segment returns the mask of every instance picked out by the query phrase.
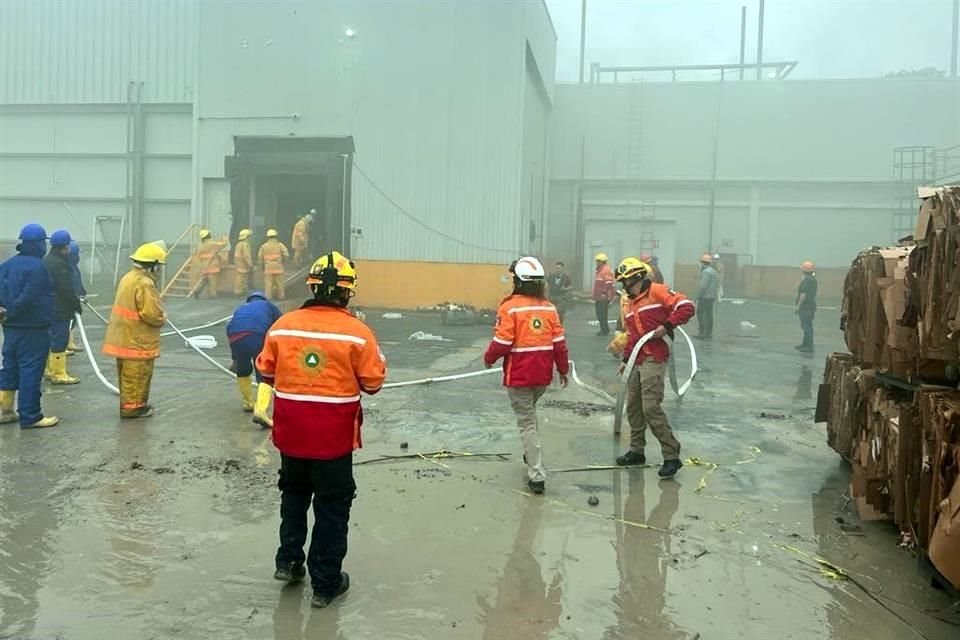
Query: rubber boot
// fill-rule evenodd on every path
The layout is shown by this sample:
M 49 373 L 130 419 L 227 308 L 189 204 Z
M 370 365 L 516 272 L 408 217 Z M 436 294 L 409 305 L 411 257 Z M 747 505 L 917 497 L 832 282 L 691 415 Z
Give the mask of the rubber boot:
M 50 352 L 47 359 L 43 376 L 43 380 L 52 381 L 54 377 L 53 352 Z
M 81 343 L 77 341 L 77 328 L 71 328 L 69 335 L 69 340 L 67 348 L 68 355 L 71 354 L 84 351 Z
M 14 409 L 14 404 L 16 391 L 10 390 L 0 390 L 0 424 L 7 424 L 19 421 L 19 416 Z
M 248 375 L 241 377 L 237 377 L 237 383 L 241 394 L 242 400 L 243 411 L 248 413 L 254 410 L 255 401 L 254 396 L 251 379 Z
M 66 366 L 66 355 L 63 351 L 58 353 L 51 353 L 49 364 L 52 374 L 50 381 L 52 385 L 73 385 L 80 382 L 79 378 L 72 377 L 67 373 Z
M 47 416 L 30 425 L 21 425 L 21 429 L 47 428 L 56 426 L 59 422 L 59 418 L 52 416 Z
M 267 413 L 273 390 L 271 386 L 265 383 L 259 383 L 258 386 L 255 406 L 254 411 L 253 422 L 265 428 L 273 428 L 273 420 L 269 417 Z

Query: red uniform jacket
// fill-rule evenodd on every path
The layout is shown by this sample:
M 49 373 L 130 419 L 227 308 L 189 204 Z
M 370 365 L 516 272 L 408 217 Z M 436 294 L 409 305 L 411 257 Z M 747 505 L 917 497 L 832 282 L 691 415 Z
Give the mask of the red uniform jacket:
M 611 268 L 608 264 L 602 264 L 596 271 L 593 286 L 592 296 L 595 301 L 612 301 L 616 296 L 615 282 L 616 283 L 614 274 Z
M 554 365 L 564 376 L 569 370 L 568 351 L 562 325 L 555 307 L 544 299 L 518 295 L 512 295 L 503 301 L 498 310 L 495 334 L 484 356 L 486 365 L 492 365 L 502 357 L 504 361 L 503 385 L 510 387 L 548 386 L 552 382 Z
M 361 393 L 375 394 L 382 388 L 386 373 L 385 359 L 371 330 L 343 308 L 307 303 L 303 308 L 281 316 L 270 328 L 256 365 L 264 380 L 275 389 L 273 443 L 283 454 L 293 457 L 311 459 L 334 459 L 347 455 L 362 445 L 360 430 L 362 424 Z
M 623 353 L 623 362 L 628 360 L 636 344 L 642 336 L 662 325 L 669 329 L 687 323 L 695 314 L 695 305 L 682 294 L 670 289 L 665 285 L 651 282 L 649 289 L 643 294 L 630 300 L 625 317 L 625 324 L 628 335 L 627 343 Z M 669 358 L 670 348 L 666 341 L 662 339 L 650 339 L 641 349 L 635 364 L 641 364 L 646 358 L 650 358 L 655 362 L 664 362 Z

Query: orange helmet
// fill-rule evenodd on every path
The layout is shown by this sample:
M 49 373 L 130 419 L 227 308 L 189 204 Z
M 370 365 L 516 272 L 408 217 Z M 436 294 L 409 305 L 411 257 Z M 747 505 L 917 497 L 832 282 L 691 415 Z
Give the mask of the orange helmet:
M 802 263 L 801 268 L 804 273 L 813 273 L 815 270 L 815 264 L 811 261 L 807 260 Z

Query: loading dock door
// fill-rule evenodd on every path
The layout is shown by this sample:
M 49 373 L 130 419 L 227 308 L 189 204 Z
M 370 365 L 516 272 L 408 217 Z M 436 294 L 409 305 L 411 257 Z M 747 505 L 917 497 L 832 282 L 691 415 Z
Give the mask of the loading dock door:
M 593 258 L 599 252 L 606 253 L 610 260 L 611 268 L 615 269 L 618 263 L 626 256 L 638 256 L 643 253 L 650 253 L 659 257 L 659 266 L 668 284 L 674 281 L 676 230 L 674 221 L 659 220 L 652 222 L 643 222 L 636 220 L 608 220 L 596 219 L 586 221 L 584 225 L 584 279 L 582 285 L 587 291 L 592 288 L 595 265 Z M 649 237 L 643 232 L 649 229 L 653 231 L 653 242 L 645 239 Z M 646 243 L 654 246 L 643 247 Z

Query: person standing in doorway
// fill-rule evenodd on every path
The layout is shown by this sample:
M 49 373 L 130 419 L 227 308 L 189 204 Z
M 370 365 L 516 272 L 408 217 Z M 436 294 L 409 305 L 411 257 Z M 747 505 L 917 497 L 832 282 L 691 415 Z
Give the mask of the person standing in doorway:
M 816 298 L 818 286 L 814 263 L 810 261 L 804 261 L 801 266 L 803 276 L 799 286 L 796 301 L 796 312 L 798 316 L 803 334 L 802 342 L 794 348 L 801 352 L 808 353 L 814 352 L 814 330 L 813 323 L 816 312 Z
M 247 294 L 251 287 L 253 263 L 252 251 L 250 242 L 251 230 L 246 228 L 241 230 L 238 235 L 238 240 L 234 248 L 234 262 L 235 272 L 234 295 L 241 296 Z
M 511 265 L 510 271 L 513 275 L 513 293 L 502 302 L 498 310 L 494 336 L 484 355 L 484 364 L 489 370 L 499 359 L 504 358 L 503 378 L 520 431 L 528 477 L 528 487 L 535 495 L 545 492 L 545 476 L 537 420 L 536 405 L 553 380 L 553 368 L 557 369 L 562 387 L 567 387 L 569 367 L 568 351 L 563 328 L 556 309 L 546 298 L 544 288 L 545 271 L 538 259 L 524 256 Z
M 712 263 L 712 257 L 708 252 L 701 256 L 701 270 L 699 275 L 697 295 L 697 315 L 699 328 L 698 339 L 709 339 L 713 338 L 714 320 L 714 310 L 719 290 L 719 275 Z
M 611 302 L 617 297 L 615 286 L 615 278 L 613 272 L 608 263 L 609 259 L 605 253 L 598 253 L 595 257 L 596 268 L 592 294 L 595 305 L 595 311 L 599 327 L 598 335 L 604 336 L 609 335 L 610 331 L 608 320 L 608 313 Z
M 310 213 L 305 215 L 297 221 L 293 228 L 291 239 L 291 248 L 294 253 L 293 260 L 293 264 L 296 269 L 303 267 L 308 261 L 310 234 L 310 229 L 314 220 L 315 209 L 311 209 Z
M 618 374 L 629 376 L 627 384 L 627 412 L 631 435 L 629 451 L 616 459 L 616 464 L 623 466 L 646 464 L 645 450 L 646 430 L 648 426 L 660 443 L 664 460 L 658 474 L 661 478 L 673 477 L 683 465 L 680 459 L 680 444 L 674 435 L 662 405 L 667 364 L 670 354 L 670 346 L 665 338 L 672 335 L 674 328 L 688 322 L 696 312 L 694 304 L 683 295 L 663 285 L 650 282 L 648 266 L 636 258 L 625 258 L 617 268 L 617 278 L 630 298 L 629 309 L 625 319 L 628 336 Z M 637 344 L 647 333 L 652 333 L 651 338 L 641 346 L 632 371 L 626 371 L 626 366 Z
M 558 261 L 554 264 L 554 268 L 549 277 L 548 283 L 549 287 L 549 299 L 556 307 L 559 317 L 561 323 L 563 323 L 565 314 L 572 304 L 572 292 L 573 286 L 571 278 L 565 269 L 565 265 L 562 261 Z
M 284 300 L 285 294 L 284 276 L 286 263 L 289 259 L 289 253 L 287 248 L 278 238 L 278 232 L 274 229 L 269 229 L 266 234 L 267 240 L 260 248 L 258 252 L 258 263 L 262 265 L 264 272 L 264 288 L 268 297 L 277 300 Z

